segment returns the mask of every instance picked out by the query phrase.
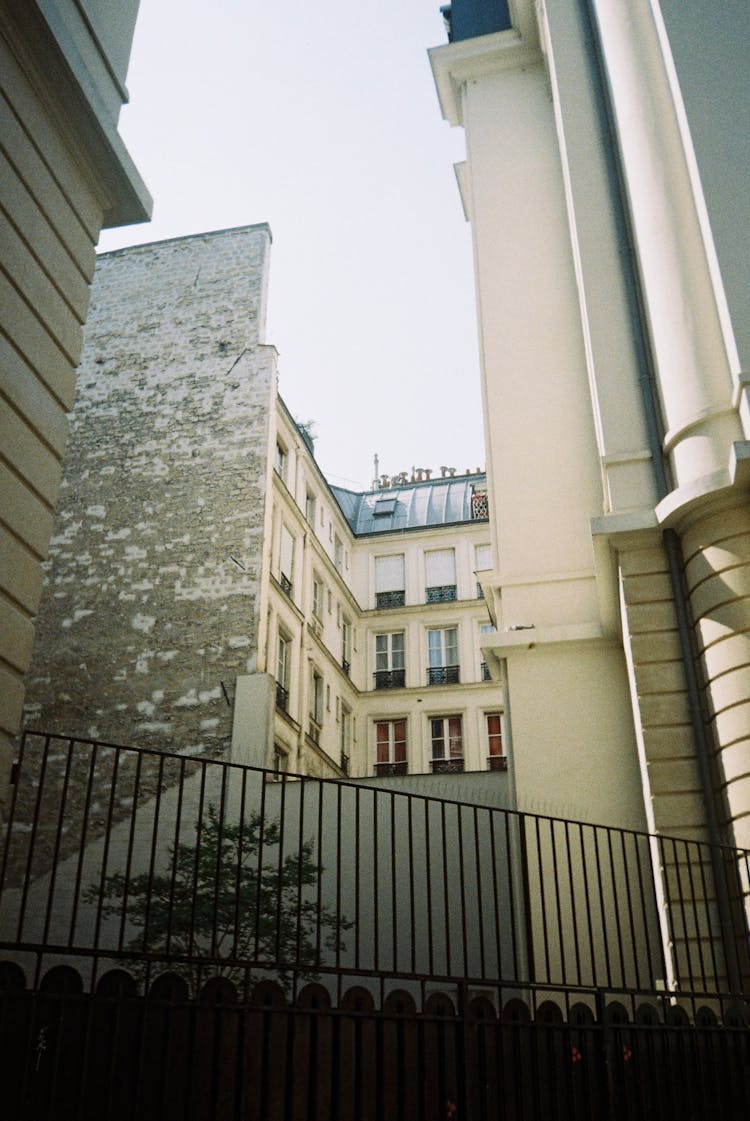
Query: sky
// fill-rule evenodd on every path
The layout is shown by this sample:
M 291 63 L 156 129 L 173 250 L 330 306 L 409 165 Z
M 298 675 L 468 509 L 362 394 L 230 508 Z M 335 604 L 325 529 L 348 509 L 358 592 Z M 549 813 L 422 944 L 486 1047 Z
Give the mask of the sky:
M 464 218 L 452 165 L 464 158 L 463 132 L 442 120 L 426 49 L 447 42 L 437 0 L 380 0 L 374 4 L 332 0 L 323 6 L 292 0 L 280 3 L 238 0 L 141 0 L 128 78 L 130 102 L 123 110 L 119 130 L 155 201 L 152 222 L 103 233 L 99 250 L 267 221 L 273 233 L 266 336 L 279 350 L 279 390 L 295 419 L 314 422 L 317 460 L 330 482 L 356 489 L 371 486 L 375 453 L 381 473 L 392 474 L 415 467 L 473 469 L 485 466 L 470 229 Z

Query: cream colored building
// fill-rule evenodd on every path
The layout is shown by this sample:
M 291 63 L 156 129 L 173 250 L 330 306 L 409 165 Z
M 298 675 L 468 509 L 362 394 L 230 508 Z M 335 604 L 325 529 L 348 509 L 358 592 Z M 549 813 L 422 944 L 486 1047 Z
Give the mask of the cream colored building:
M 498 3 L 485 23 L 475 0 L 454 0 L 453 41 L 430 52 L 443 116 L 466 133 L 466 161 L 456 169 L 465 211 L 473 230 L 495 569 L 484 583 L 498 631 L 486 654 L 506 690 L 518 804 L 559 814 L 750 846 L 750 412 L 748 408 L 750 326 L 750 94 L 744 53 L 750 32 L 750 7 L 693 0 L 547 0 Z
M 124 85 L 138 0 L 81 0 L 65 4 L 56 0 L 1 0 L 0 5 L 0 193 L 0 707 L 0 804 L 4 796 L 13 737 L 19 731 L 24 693 L 23 676 L 29 665 L 42 583 L 42 561 L 47 554 L 67 432 L 66 412 L 72 405 L 99 230 L 148 219 L 151 201 L 116 130 L 120 108 L 128 96 Z
M 266 530 L 267 548 L 260 594 L 260 625 L 257 673 L 237 680 L 233 756 L 309 775 L 391 776 L 504 769 L 501 690 L 490 679 L 480 648 L 491 626 L 478 575 L 490 565 L 485 474 L 419 473 L 380 479 L 374 490 L 359 494 L 328 485 L 311 454 L 311 440 L 278 401 Z M 273 720 L 258 722 L 260 707 L 273 707 Z M 257 741 L 258 730 L 268 737 L 265 746 Z

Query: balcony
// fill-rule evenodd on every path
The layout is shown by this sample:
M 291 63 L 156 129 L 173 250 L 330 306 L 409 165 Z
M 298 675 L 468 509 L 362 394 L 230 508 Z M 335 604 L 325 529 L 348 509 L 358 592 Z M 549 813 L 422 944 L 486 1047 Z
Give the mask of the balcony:
M 281 573 L 279 581 L 282 591 L 291 598 L 292 592 L 292 581 L 283 573 Z
M 505 755 L 495 755 L 487 757 L 488 770 L 498 772 L 504 772 L 508 770 L 508 757 Z
M 457 585 L 445 585 L 443 586 L 435 586 L 426 588 L 426 601 L 429 605 L 430 603 L 455 602 L 457 599 Z
M 440 667 L 429 667 L 427 671 L 427 685 L 437 685 L 459 684 L 460 680 L 460 667 L 456 665 Z
M 341 666 L 344 673 L 348 678 L 350 675 L 350 668 L 351 668 L 349 660 L 342 658 Z
M 276 681 L 276 707 L 282 712 L 287 713 L 288 709 L 289 691 L 280 683 Z
M 446 759 L 435 759 L 431 760 L 431 768 L 433 774 L 449 774 L 462 773 L 464 770 L 464 761 L 463 757 L 454 757 Z
M 382 609 L 397 608 L 405 606 L 405 590 L 399 590 L 397 591 L 385 591 L 376 593 L 376 609 Z
M 400 688 L 405 686 L 405 668 L 387 670 L 375 671 L 374 676 L 374 686 L 376 690 Z
M 384 762 L 375 764 L 375 772 L 378 777 L 391 777 L 401 775 L 406 775 L 408 772 L 408 765 L 406 761 L 400 761 L 398 762 Z

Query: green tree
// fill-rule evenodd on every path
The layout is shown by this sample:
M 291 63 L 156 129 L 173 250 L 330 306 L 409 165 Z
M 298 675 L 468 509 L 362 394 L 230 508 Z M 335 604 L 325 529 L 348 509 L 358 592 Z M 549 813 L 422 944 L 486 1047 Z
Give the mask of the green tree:
M 315 966 L 322 960 L 335 960 L 336 952 L 346 948 L 341 936 L 353 924 L 317 898 L 323 869 L 314 859 L 312 841 L 305 841 L 296 851 L 284 855 L 280 848 L 281 832 L 278 822 L 265 823 L 258 814 L 238 825 L 221 821 L 214 806 L 209 806 L 206 818 L 196 824 L 195 842 L 170 845 L 165 872 L 127 876 L 118 871 L 107 876 L 103 885 L 91 884 L 83 895 L 87 902 L 101 906 L 103 918 L 124 918 L 136 932 L 126 945 L 129 950 L 189 965 L 209 964 L 215 973 L 239 980 L 248 966 L 276 969 L 283 979 L 292 967 L 308 980 L 316 977 Z M 145 974 L 145 961 L 133 971 Z

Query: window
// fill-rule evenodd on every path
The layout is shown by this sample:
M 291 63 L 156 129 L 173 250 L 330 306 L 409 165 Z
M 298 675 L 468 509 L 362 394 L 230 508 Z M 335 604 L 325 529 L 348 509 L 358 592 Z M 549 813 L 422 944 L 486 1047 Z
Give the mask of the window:
M 315 524 L 316 502 L 315 496 L 312 492 L 308 491 L 306 492 L 305 513 L 305 517 L 308 524 L 314 528 Z
M 377 518 L 393 515 L 395 511 L 397 499 L 394 497 L 380 498 L 375 501 L 373 516 Z
M 454 715 L 434 718 L 430 719 L 430 731 L 432 750 L 432 772 L 437 773 L 456 773 L 464 770 L 462 731 L 462 720 L 460 716 Z
M 286 475 L 287 454 L 286 450 L 281 443 L 277 442 L 276 446 L 275 465 L 274 463 L 275 469 L 280 478 L 285 479 Z
M 340 740 L 341 763 L 343 771 L 348 772 L 348 767 L 351 750 L 351 713 L 349 709 L 342 705 L 341 707 Z
M 406 720 L 401 719 L 376 722 L 376 754 L 375 773 L 381 775 L 395 775 L 407 773 L 407 743 Z
M 338 535 L 335 535 L 334 542 L 334 562 L 336 570 L 341 573 L 343 565 L 343 544 Z
M 323 583 L 318 576 L 314 574 L 312 586 L 312 611 L 314 616 L 320 620 L 323 614 L 323 598 L 324 592 Z
M 281 529 L 280 568 L 280 582 L 282 589 L 286 594 L 291 596 L 292 591 L 294 548 L 294 539 L 291 533 L 283 523 Z
M 278 639 L 276 681 L 276 706 L 284 712 L 288 711 L 288 691 L 291 642 L 284 634 L 280 633 Z
M 288 752 L 277 744 L 274 748 L 274 754 L 273 767 L 274 775 L 278 778 L 288 770 Z
M 342 650 L 342 667 L 345 673 L 349 676 L 351 660 L 351 647 L 352 629 L 350 620 L 343 616 L 341 626 Z
M 398 554 L 387 556 L 375 557 L 375 570 L 376 608 L 389 608 L 405 606 L 405 575 L 404 554 Z
M 425 568 L 426 602 L 430 603 L 455 601 L 457 597 L 455 555 L 455 549 L 432 550 L 425 552 Z
M 323 721 L 324 705 L 324 683 L 321 674 L 313 669 L 312 678 L 312 683 L 310 702 L 310 726 L 309 735 L 315 744 L 319 743 L 319 739 L 320 729 Z
M 494 625 L 487 623 L 485 624 L 481 624 L 479 628 L 480 636 L 480 647 L 481 645 L 481 636 L 497 633 Z M 482 661 L 480 667 L 482 681 L 488 681 L 492 680 L 487 662 Z
M 475 545 L 475 574 L 490 569 L 492 564 L 491 555 L 491 547 L 489 544 Z M 484 592 L 481 583 L 477 581 L 476 586 L 477 598 L 484 599 Z
M 488 752 L 487 763 L 489 769 L 495 771 L 507 771 L 507 758 L 503 752 L 502 737 L 501 716 L 500 712 L 486 713 Z
M 405 686 L 405 672 L 404 661 L 405 639 L 404 631 L 375 635 L 375 666 L 374 683 L 375 689 L 397 688 Z
M 458 684 L 460 679 L 459 666 L 457 628 L 428 629 L 428 685 Z

